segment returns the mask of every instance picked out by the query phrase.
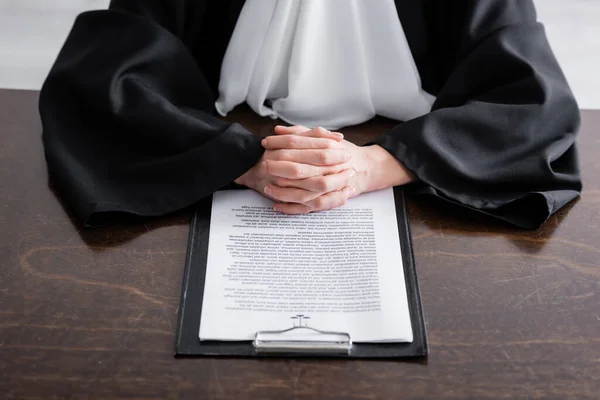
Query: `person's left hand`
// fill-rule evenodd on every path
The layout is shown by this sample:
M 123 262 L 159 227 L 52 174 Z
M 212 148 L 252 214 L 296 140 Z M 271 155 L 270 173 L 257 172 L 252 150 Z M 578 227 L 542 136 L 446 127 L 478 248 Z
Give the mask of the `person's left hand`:
M 362 193 L 407 183 L 413 180 L 414 176 L 407 170 L 392 156 L 384 149 L 377 145 L 363 147 L 357 146 L 350 142 L 343 140 L 339 143 L 352 155 L 348 163 L 355 174 L 343 190 L 329 193 L 325 193 L 306 202 L 296 202 L 290 201 L 290 195 L 296 188 L 305 186 L 301 180 L 286 179 L 283 186 L 270 185 L 270 196 L 279 201 L 274 207 L 276 211 L 291 214 L 301 214 L 335 208 L 344 204 L 350 198 Z M 293 135 L 308 131 L 307 127 L 299 126 L 286 127 L 282 126 L 275 126 L 275 133 L 279 136 L 271 136 L 263 141 L 263 145 L 267 150 L 284 149 L 304 149 L 301 141 L 291 141 L 283 136 L 288 135 Z M 324 209 L 324 204 L 331 205 Z

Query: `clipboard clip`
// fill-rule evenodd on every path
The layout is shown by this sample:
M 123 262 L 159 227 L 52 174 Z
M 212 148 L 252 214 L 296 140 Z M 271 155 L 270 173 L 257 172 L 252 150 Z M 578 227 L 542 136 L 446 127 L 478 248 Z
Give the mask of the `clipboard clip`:
M 257 332 L 253 341 L 254 350 L 258 353 L 314 353 L 337 354 L 350 354 L 352 347 L 352 341 L 349 333 L 344 332 L 326 331 L 307 326 L 302 324 L 302 319 L 309 319 L 301 315 L 292 318 L 298 318 L 300 325 L 283 330 L 261 331 Z

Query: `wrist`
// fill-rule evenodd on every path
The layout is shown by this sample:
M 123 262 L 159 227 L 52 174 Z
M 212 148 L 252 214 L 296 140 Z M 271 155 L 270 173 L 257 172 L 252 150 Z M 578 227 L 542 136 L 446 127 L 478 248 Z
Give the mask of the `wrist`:
M 373 145 L 364 147 L 367 157 L 367 175 L 366 179 L 367 185 L 367 191 L 373 191 L 395 186 L 408 184 L 418 179 L 409 171 L 393 156 L 385 149 L 378 145 Z

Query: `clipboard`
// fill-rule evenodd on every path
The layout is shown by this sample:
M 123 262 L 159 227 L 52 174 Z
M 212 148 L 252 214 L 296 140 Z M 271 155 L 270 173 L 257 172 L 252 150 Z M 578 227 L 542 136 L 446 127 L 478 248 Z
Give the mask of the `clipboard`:
M 413 334 L 413 341 L 409 343 L 391 343 L 387 342 L 367 343 L 353 343 L 351 338 L 346 332 L 322 332 L 316 327 L 310 327 L 303 323 L 301 314 L 299 324 L 282 331 L 269 331 L 257 332 L 254 341 L 202 341 L 198 338 L 201 316 L 207 261 L 212 199 L 212 195 L 198 203 L 190 225 L 187 253 L 183 281 L 175 348 L 175 357 L 195 357 L 200 356 L 223 357 L 298 357 L 385 359 L 424 357 L 428 355 L 428 343 L 414 258 L 404 191 L 401 187 L 394 187 L 394 194 L 399 235 L 410 316 Z M 329 340 L 286 341 L 285 333 L 299 330 L 329 336 Z

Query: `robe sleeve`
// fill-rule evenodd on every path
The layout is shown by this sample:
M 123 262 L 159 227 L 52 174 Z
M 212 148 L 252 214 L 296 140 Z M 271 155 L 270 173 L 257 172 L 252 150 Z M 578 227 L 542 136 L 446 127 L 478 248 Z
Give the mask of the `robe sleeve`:
M 553 213 L 580 194 L 581 184 L 575 141 L 580 122 L 578 107 L 547 41 L 543 26 L 536 21 L 536 13 L 531 0 L 473 0 L 452 2 L 436 22 L 440 28 L 432 41 L 433 51 L 451 61 L 430 114 L 399 125 L 374 141 L 392 154 L 421 180 L 418 191 L 485 213 L 526 229 L 536 229 Z M 436 65 L 443 70 L 444 60 Z
M 146 216 L 162 215 L 188 206 L 230 183 L 249 169 L 258 161 L 263 151 L 259 139 L 238 124 L 227 123 L 213 116 L 215 92 L 202 66 L 212 64 L 213 74 L 220 65 L 214 65 L 216 57 L 206 51 L 193 55 L 185 41 L 187 36 L 208 44 L 210 32 L 198 32 L 197 27 L 210 18 L 208 9 L 223 5 L 207 1 L 161 0 L 115 0 L 108 10 L 88 12 L 78 17 L 41 91 L 39 105 L 43 128 L 43 139 L 49 172 L 53 184 L 78 219 L 89 225 L 103 224 L 108 216 L 124 213 Z M 192 35 L 184 21 L 194 21 Z

